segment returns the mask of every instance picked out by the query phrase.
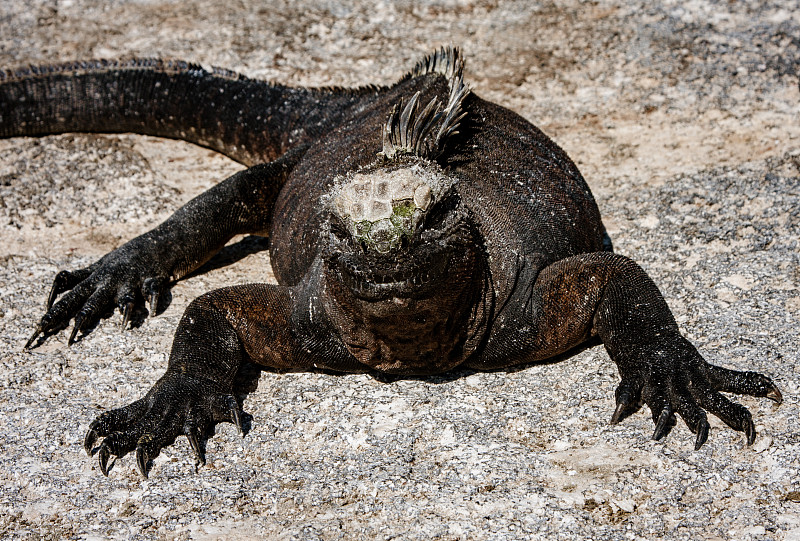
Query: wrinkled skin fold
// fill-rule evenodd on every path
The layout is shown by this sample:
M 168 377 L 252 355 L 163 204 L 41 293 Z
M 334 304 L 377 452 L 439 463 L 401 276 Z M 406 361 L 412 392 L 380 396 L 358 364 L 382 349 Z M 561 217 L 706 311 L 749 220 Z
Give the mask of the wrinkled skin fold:
M 169 219 L 83 269 L 65 270 L 56 275 L 43 315 L 26 347 L 34 347 L 71 324 L 68 344 L 111 309 L 119 308 L 124 326 L 148 302 L 152 315 L 170 285 L 200 266 L 237 234 L 267 234 L 277 283 L 240 285 L 210 292 L 191 302 L 176 330 L 167 370 L 143 399 L 102 414 L 90 424 L 84 443 L 87 453 L 98 455 L 100 470 L 107 475 L 116 458 L 134 452 L 139 472 L 147 476 L 159 451 L 185 435 L 199 464 L 205 463 L 205 444 L 219 422 L 231 422 L 244 434 L 251 419 L 241 408 L 250 381 L 244 376 L 256 365 L 279 371 L 326 370 L 411 375 L 435 374 L 458 368 L 492 370 L 549 359 L 595 338 L 602 342 L 621 375 L 610 423 L 618 423 L 647 404 L 655 425 L 653 439 L 663 439 L 681 417 L 700 448 L 710 435 L 709 412 L 753 443 L 756 433 L 750 412 L 721 393 L 766 397 L 780 404 L 782 394 L 768 376 L 713 366 L 684 338 L 656 285 L 634 261 L 614 253 L 589 188 L 568 155 L 533 125 L 507 109 L 478 98 L 463 81 L 461 56 L 455 49 L 443 49 L 427 57 L 396 84 L 385 87 L 307 89 L 286 87 L 176 61 L 155 60 L 99 61 L 0 72 L 0 137 L 31 136 L 73 131 L 138 133 L 181 139 L 211 148 L 249 166 L 178 209 Z

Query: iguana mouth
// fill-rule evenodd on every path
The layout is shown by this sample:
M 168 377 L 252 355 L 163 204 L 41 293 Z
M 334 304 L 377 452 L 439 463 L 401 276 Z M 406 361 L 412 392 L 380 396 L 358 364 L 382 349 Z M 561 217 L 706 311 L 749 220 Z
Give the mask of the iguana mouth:
M 393 297 L 408 298 L 419 298 L 428 296 L 435 285 L 443 283 L 442 278 L 451 259 L 449 249 L 428 254 L 423 257 L 399 261 L 393 257 L 387 261 L 374 260 L 349 254 L 341 254 L 337 259 L 337 265 L 344 284 L 358 297 L 365 300 L 374 301 Z

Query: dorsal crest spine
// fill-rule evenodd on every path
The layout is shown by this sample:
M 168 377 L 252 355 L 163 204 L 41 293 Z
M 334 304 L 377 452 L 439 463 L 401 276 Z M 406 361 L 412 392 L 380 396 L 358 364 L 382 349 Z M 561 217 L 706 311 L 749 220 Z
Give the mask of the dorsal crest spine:
M 427 159 L 434 160 L 443 152 L 449 137 L 458 133 L 458 128 L 466 113 L 462 109 L 463 100 L 468 96 L 470 91 L 463 79 L 463 60 L 458 49 L 453 47 L 444 47 L 419 62 L 407 77 L 411 78 L 433 73 L 444 75 L 449 82 L 449 93 L 447 102 L 443 107 L 435 97 L 426 106 L 419 108 L 419 91 L 403 106 L 402 102 L 395 106 L 382 130 L 383 146 L 382 155 L 388 159 L 394 159 L 402 155 L 412 154 Z

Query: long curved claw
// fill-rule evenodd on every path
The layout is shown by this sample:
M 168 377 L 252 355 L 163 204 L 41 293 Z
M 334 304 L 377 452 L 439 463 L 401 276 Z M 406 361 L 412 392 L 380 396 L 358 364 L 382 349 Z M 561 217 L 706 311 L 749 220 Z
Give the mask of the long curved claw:
M 196 465 L 202 466 L 206 464 L 206 460 L 204 452 L 202 450 L 195 429 L 190 428 L 185 430 L 185 434 L 195 457 Z
M 622 420 L 624 412 L 626 408 L 626 404 L 619 402 L 616 407 L 612 415 L 610 422 L 611 425 L 616 425 Z
M 662 410 L 658 418 L 654 432 L 651 438 L 656 441 L 663 439 L 675 423 L 674 413 L 669 405 L 666 405 Z
M 84 439 L 84 448 L 87 454 L 91 457 L 96 451 L 94 446 L 99 436 L 94 429 L 90 428 L 87 432 Z
M 69 275 L 68 271 L 60 271 L 56 276 L 51 287 L 46 304 L 46 310 L 49 310 L 52 306 L 60 293 L 64 290 L 63 287 L 63 283 L 65 279 Z
M 710 429 L 710 426 L 707 420 L 702 420 L 697 428 L 697 434 L 694 449 L 699 450 L 706 441 L 707 441 Z
M 149 304 L 150 308 L 149 313 L 150 311 L 150 317 L 154 317 L 155 315 L 158 304 L 160 293 L 159 291 L 152 291 L 148 299 Z
M 771 389 L 767 393 L 765 396 L 779 405 L 782 403 L 783 399 L 782 394 L 778 388 L 773 384 Z
M 121 304 L 123 318 L 121 326 L 121 330 L 124 331 L 127 327 L 132 317 L 133 312 L 135 307 L 135 302 L 132 300 L 126 300 L 122 306 Z
M 74 326 L 68 340 L 68 346 L 71 346 L 75 341 L 77 334 L 79 331 L 83 322 L 83 316 L 79 313 L 75 318 Z
M 49 311 L 57 298 L 60 294 L 72 288 L 77 282 L 71 271 L 61 270 L 56 276 L 53 282 L 47 301 L 46 309 Z
M 244 436 L 244 430 L 241 418 L 239 411 L 238 403 L 233 396 L 228 396 L 226 399 L 227 405 L 229 409 L 232 420 L 241 436 Z
M 136 450 L 136 462 L 137 468 L 141 475 L 146 479 L 148 478 L 148 467 L 149 457 L 142 444 L 138 444 Z
M 109 472 L 108 462 L 111 454 L 108 444 L 104 441 L 101 445 L 98 452 L 98 459 L 100 468 L 103 475 L 107 477 Z
M 149 317 L 155 317 L 161 293 L 164 286 L 165 279 L 157 278 L 147 278 L 143 284 L 142 289 L 143 295 L 149 304 Z
M 24 347 L 25 350 L 29 349 L 42 332 L 42 328 L 41 324 L 38 324 L 33 334 L 26 343 Z
M 632 394 L 620 386 L 617 393 L 616 400 L 617 405 L 610 421 L 610 425 L 616 425 L 637 410 Z
M 753 444 L 756 438 L 756 432 L 754 423 L 751 418 L 746 420 L 744 427 L 744 431 L 746 435 L 747 441 L 747 445 L 750 446 Z

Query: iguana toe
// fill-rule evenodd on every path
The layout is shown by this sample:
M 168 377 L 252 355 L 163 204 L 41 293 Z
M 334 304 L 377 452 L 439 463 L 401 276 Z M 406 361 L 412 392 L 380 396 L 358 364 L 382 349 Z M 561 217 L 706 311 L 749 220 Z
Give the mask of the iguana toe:
M 91 427 L 87 432 L 84 438 L 84 448 L 88 456 L 93 456 L 97 451 L 95 444 L 99 437 L 96 431 Z
M 783 400 L 782 394 L 778 388 L 773 384 L 771 389 L 766 393 L 765 397 L 773 401 L 780 406 Z
M 146 451 L 143 444 L 139 444 L 136 449 L 136 462 L 137 468 L 140 473 L 144 478 L 148 478 L 149 472 L 150 460 Z
M 104 476 L 108 476 L 109 470 L 108 464 L 110 456 L 112 454 L 107 441 L 104 440 L 101 444 L 98 453 L 98 460 L 100 469 Z
M 745 422 L 744 431 L 746 435 L 747 441 L 748 446 L 752 445 L 755 441 L 756 437 L 756 432 L 754 423 L 752 418 L 748 418 Z
M 205 454 L 201 446 L 201 444 L 197 435 L 197 428 L 193 426 L 190 426 L 185 428 L 185 435 L 194 454 L 196 465 L 205 465 L 206 461 Z
M 656 426 L 652 436 L 652 439 L 656 441 L 663 439 L 669 432 L 676 423 L 675 417 L 671 407 L 667 404 L 661 411 L 659 416 L 656 422 Z
M 154 277 L 146 279 L 143 283 L 142 288 L 142 292 L 145 299 L 147 299 L 149 306 L 150 317 L 155 316 L 157 311 L 161 294 L 166 285 L 166 280 L 162 278 Z
M 24 349 L 30 349 L 32 345 L 40 335 L 42 332 L 42 328 L 41 324 L 40 324 L 36 326 L 36 327 L 33 334 L 32 335 L 26 343 L 24 347 Z
M 706 441 L 707 441 L 710 429 L 710 424 L 705 418 L 697 427 L 695 444 L 694 449 L 699 450 Z
M 121 330 L 125 330 L 130 322 L 133 313 L 135 308 L 135 301 L 131 298 L 124 298 L 120 305 L 123 318 L 121 325 Z
M 640 394 L 635 387 L 627 382 L 623 382 L 617 388 L 615 395 L 617 405 L 610 421 L 610 424 L 615 425 L 634 413 L 640 408 Z
M 76 337 L 81 328 L 84 318 L 82 314 L 78 314 L 75 318 L 73 328 L 70 335 L 68 339 L 68 345 L 72 345 L 76 341 Z
M 226 406 L 229 409 L 231 422 L 236 426 L 238 433 L 242 436 L 244 436 L 244 430 L 238 404 L 236 400 L 233 396 L 227 396 L 225 399 Z
M 92 267 L 73 271 L 61 270 L 56 276 L 51 287 L 47 302 L 46 309 L 49 311 L 60 294 L 64 292 L 72 289 L 78 284 L 90 276 Z

